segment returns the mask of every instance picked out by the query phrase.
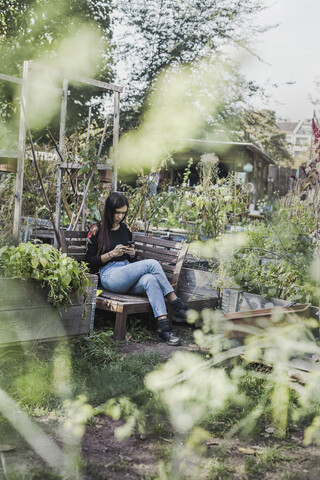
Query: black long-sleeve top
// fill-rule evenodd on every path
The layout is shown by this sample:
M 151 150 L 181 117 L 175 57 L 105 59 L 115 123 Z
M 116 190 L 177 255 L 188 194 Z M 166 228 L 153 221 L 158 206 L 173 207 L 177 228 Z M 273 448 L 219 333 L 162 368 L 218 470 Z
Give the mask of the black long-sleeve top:
M 101 256 L 109 251 L 113 250 L 118 244 L 127 245 L 128 240 L 132 240 L 132 233 L 129 229 L 126 224 L 120 222 L 120 226 L 118 230 L 113 230 L 109 231 L 110 239 L 110 248 L 107 250 L 98 254 L 98 236 L 100 228 L 100 224 L 94 225 L 89 231 L 87 238 L 87 242 L 86 261 L 89 265 L 90 269 L 92 273 L 96 273 L 99 269 L 107 263 L 102 262 Z M 131 262 L 135 260 L 127 254 L 123 254 L 122 256 L 112 257 L 112 262 L 116 261 L 120 261 L 127 260 Z

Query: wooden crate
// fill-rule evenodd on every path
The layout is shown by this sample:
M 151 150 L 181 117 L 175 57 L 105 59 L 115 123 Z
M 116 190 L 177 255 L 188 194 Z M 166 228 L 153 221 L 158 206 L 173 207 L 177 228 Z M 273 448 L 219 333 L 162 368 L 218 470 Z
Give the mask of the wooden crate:
M 17 171 L 17 161 L 15 160 L 11 160 L 13 161 L 8 161 L 8 163 L 0 163 L 0 172 L 16 173 Z
M 30 279 L 12 279 L 0 278 L 0 345 L 14 344 L 19 342 L 32 341 L 46 342 L 69 336 L 74 337 L 86 335 L 93 329 L 97 284 L 97 275 L 88 275 L 93 285 L 88 288 L 89 299 L 85 305 L 83 296 L 78 297 L 73 295 L 72 302 L 66 311 L 62 309 L 57 309 L 47 303 L 47 289 L 41 287 L 38 281 Z
M 211 272 L 183 267 L 180 275 L 178 284 L 177 295 L 193 309 L 200 311 L 204 308 L 217 308 L 219 303 L 219 293 L 212 285 L 215 279 L 213 274 Z
M 251 327 L 266 328 L 276 324 L 273 323 L 271 318 L 273 313 L 275 312 L 274 308 L 264 308 L 264 309 L 226 313 L 222 316 L 226 319 L 226 328 L 221 329 L 225 335 L 230 338 L 243 338 L 250 334 L 249 332 L 241 331 L 235 328 L 233 331 L 233 327 L 247 327 Z M 296 304 L 289 308 L 281 307 L 276 307 L 278 311 L 282 311 L 285 316 L 293 314 L 307 317 L 309 316 L 311 304 L 309 302 L 305 304 Z

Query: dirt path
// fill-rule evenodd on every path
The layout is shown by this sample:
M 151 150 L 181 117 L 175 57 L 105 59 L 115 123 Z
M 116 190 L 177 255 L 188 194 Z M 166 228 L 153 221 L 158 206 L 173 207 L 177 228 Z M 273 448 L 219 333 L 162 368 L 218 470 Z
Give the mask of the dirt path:
M 87 427 L 82 443 L 83 458 L 86 463 L 84 474 L 86 479 L 91 480 L 101 479 L 116 480 L 120 478 L 131 480 L 135 480 L 143 478 L 147 476 L 151 478 L 157 473 L 157 465 L 156 452 L 159 448 L 157 442 L 137 437 L 131 437 L 121 442 L 115 439 L 113 432 L 115 427 L 119 425 L 119 422 L 115 422 L 105 417 L 100 417 L 95 426 Z
M 222 438 L 212 438 L 204 444 L 204 454 L 202 458 L 197 457 L 188 459 L 187 470 L 184 480 L 226 480 L 230 479 L 243 480 L 320 480 L 320 448 L 314 445 L 303 447 L 303 431 L 293 433 L 283 442 L 273 437 L 273 433 L 266 433 L 255 439 L 234 438 L 226 440 Z M 98 416 L 87 426 L 82 441 L 82 480 L 150 480 L 158 478 L 158 469 L 159 461 L 170 462 L 174 440 L 168 430 L 165 435 L 156 437 L 149 432 L 144 438 L 134 436 L 121 442 L 114 437 L 114 429 L 120 424 L 104 416 Z M 23 472 L 36 472 L 36 474 L 11 477 L 15 480 L 52 480 L 56 479 L 39 457 L 10 425 L 2 420 L 0 424 L 0 444 L 10 445 L 13 449 L 2 453 L 7 471 L 14 469 Z M 166 360 L 174 351 L 181 350 L 197 351 L 198 347 L 193 342 L 189 331 L 181 331 L 183 340 L 182 347 L 170 347 L 164 343 L 152 341 L 140 343 L 130 341 L 119 344 L 119 353 L 124 355 L 136 353 L 153 352 L 160 354 Z M 52 414 L 35 419 L 52 439 L 57 439 L 57 430 L 60 420 Z M 0 463 L 0 480 L 10 480 L 10 476 L 6 478 Z M 201 473 L 192 474 L 201 466 Z
M 204 460 L 189 458 L 188 470 L 191 474 L 185 476 L 185 480 L 225 480 L 229 479 L 244 480 L 320 480 L 320 452 L 317 446 L 304 447 L 302 432 L 295 432 L 285 442 L 270 437 L 255 439 L 233 439 L 211 438 L 206 442 Z M 174 440 L 168 434 L 168 438 L 161 437 L 157 439 L 147 435 L 144 439 L 132 437 L 121 442 L 115 439 L 113 431 L 120 424 L 103 416 L 97 418 L 94 425 L 88 426 L 82 440 L 83 480 L 149 480 L 157 478 L 159 459 L 167 458 Z M 2 423 L 0 427 L 1 440 L 15 449 L 4 453 L 7 471 L 14 468 L 22 472 L 38 472 L 36 476 L 15 476 L 14 479 L 52 480 L 56 478 L 50 474 L 44 463 L 9 425 Z M 57 422 L 47 417 L 43 417 L 37 420 L 53 438 Z M 201 475 L 193 478 L 192 473 L 202 464 Z M 0 467 L 0 480 L 6 480 L 2 470 Z

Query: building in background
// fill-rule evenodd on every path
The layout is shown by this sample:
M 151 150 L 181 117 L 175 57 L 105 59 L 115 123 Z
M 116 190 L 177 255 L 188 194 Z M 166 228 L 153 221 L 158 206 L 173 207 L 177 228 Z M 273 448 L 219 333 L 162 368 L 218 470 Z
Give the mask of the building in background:
M 173 154 L 173 163 L 168 170 L 162 173 L 162 178 L 168 185 L 178 185 L 182 183 L 183 179 L 184 170 L 190 158 L 193 158 L 193 166 L 191 167 L 190 186 L 198 184 L 199 178 L 196 166 L 203 154 L 208 154 L 213 153 L 219 158 L 219 170 L 221 178 L 227 176 L 229 171 L 235 172 L 238 183 L 247 183 L 253 195 L 254 203 L 259 200 L 272 195 L 275 191 L 283 195 L 288 191 L 291 185 L 290 177 L 295 174 L 295 170 L 278 166 L 275 163 L 269 156 L 258 147 L 251 143 L 237 142 L 224 142 L 194 139 L 189 139 L 186 143 L 185 151 Z
M 313 139 L 312 122 L 311 118 L 306 120 L 301 120 L 297 122 L 283 121 L 278 122 L 277 124 L 282 132 L 286 134 L 286 138 L 289 144 L 289 150 L 292 155 L 294 159 L 294 166 L 297 167 L 307 162 L 311 159 L 314 154 Z

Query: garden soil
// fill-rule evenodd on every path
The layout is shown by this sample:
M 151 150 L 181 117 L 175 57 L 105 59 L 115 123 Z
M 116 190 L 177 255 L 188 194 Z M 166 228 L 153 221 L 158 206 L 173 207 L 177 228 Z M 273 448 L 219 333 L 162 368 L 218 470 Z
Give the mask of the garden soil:
M 283 441 L 273 437 L 271 428 L 266 428 L 266 433 L 257 439 L 234 438 L 226 440 L 222 438 L 211 438 L 204 443 L 205 452 L 204 461 L 199 458 L 198 463 L 203 465 L 201 476 L 194 477 L 191 473 L 197 466 L 197 458 L 190 464 L 190 474 L 185 476 L 184 480 L 223 480 L 229 479 L 248 480 L 252 479 L 293 480 L 320 480 L 320 449 L 315 445 L 303 447 L 303 432 L 296 431 Z M 123 441 L 118 441 L 114 435 L 114 429 L 121 424 L 105 416 L 98 416 L 86 429 L 81 445 L 83 466 L 80 478 L 84 480 L 149 480 L 157 478 L 159 461 L 170 459 L 170 450 L 174 441 L 169 432 L 161 436 L 150 435 L 142 436 L 133 436 Z M 0 422 L 0 449 L 3 445 L 12 448 L 1 453 L 0 480 L 8 480 L 3 472 L 14 469 L 26 472 L 25 476 L 14 477 L 14 480 L 43 480 L 55 478 L 40 458 L 8 423 Z M 136 343 L 129 341 L 118 346 L 121 354 L 141 353 L 149 351 L 157 352 L 167 359 L 178 347 L 170 347 L 163 343 L 153 342 Z M 47 432 L 47 434 L 59 444 L 56 434 L 59 420 L 52 414 L 33 419 Z M 181 349 L 195 351 L 197 348 L 186 332 Z M 261 461 L 263 452 L 268 451 L 276 452 L 269 462 Z M 211 466 L 224 464 L 224 471 L 215 469 Z M 27 477 L 30 470 L 38 472 L 38 476 Z

